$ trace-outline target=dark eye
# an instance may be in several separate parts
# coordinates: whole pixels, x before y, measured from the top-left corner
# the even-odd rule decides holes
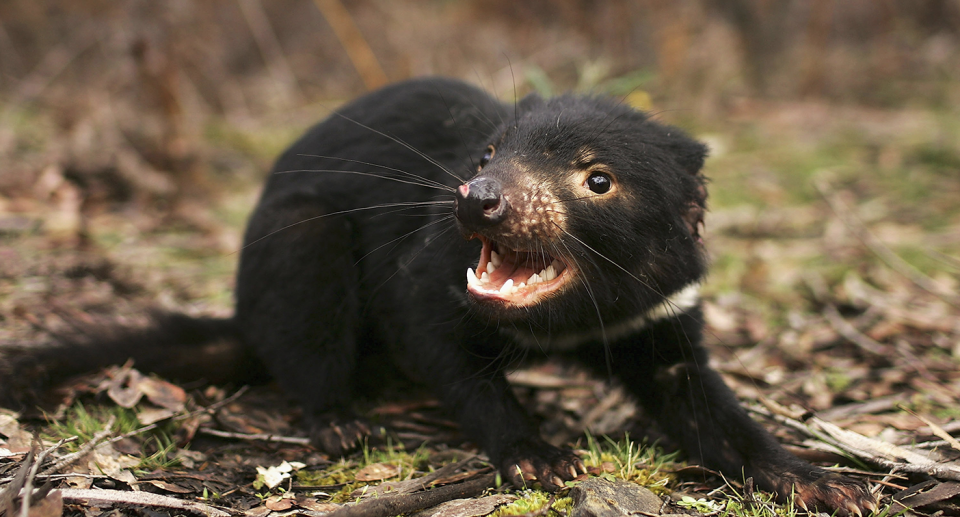
[[[611,178],[606,174],[597,172],[593,172],[586,180],[585,185],[588,189],[597,194],[603,194],[608,192],[612,186]]]
[[[486,148],[486,149],[479,163],[479,167],[481,168],[487,165],[492,158],[495,154],[495,148],[491,145]]]

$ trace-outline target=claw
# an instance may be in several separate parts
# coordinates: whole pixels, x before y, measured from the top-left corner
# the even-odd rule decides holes
[[[847,510],[852,514],[856,514],[858,517],[862,517],[862,512],[859,506],[851,502],[847,502],[846,505]]]
[[[559,476],[555,475],[553,475],[551,481],[552,484],[560,488],[564,487],[564,483],[563,481]]]
[[[570,475],[572,479],[578,476],[577,470],[575,466],[571,465],[567,467],[567,471]]]

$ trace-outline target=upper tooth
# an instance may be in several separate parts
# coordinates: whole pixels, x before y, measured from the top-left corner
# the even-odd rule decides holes
[[[507,279],[502,286],[499,291],[502,294],[510,294],[512,291],[513,285],[514,283],[512,279]]]
[[[550,281],[556,278],[556,271],[553,265],[552,264],[546,268],[545,273],[545,280]]]
[[[491,260],[487,262],[486,268],[486,272],[491,273],[495,272],[496,266],[493,264],[495,263]]]
[[[501,262],[502,264],[502,259],[495,251],[491,250],[490,254],[490,258],[489,262],[493,264],[495,268],[500,266]]]

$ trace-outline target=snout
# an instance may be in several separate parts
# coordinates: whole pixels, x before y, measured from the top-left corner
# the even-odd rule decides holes
[[[503,189],[500,181],[492,177],[480,176],[469,181],[459,186],[456,195],[456,218],[465,226],[474,230],[478,230],[491,227],[503,221],[507,214],[508,206],[507,200],[503,195]]]

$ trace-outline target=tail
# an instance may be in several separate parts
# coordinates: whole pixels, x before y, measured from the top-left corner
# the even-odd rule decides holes
[[[267,377],[263,367],[243,344],[234,319],[195,318],[179,314],[159,314],[154,316],[152,324],[145,328],[98,329],[92,332],[57,339],[53,344],[30,346],[0,346],[0,407],[20,409],[40,404],[49,389],[74,376],[95,371],[106,366],[123,363],[132,359],[137,369],[179,381],[234,382],[257,382]]]

